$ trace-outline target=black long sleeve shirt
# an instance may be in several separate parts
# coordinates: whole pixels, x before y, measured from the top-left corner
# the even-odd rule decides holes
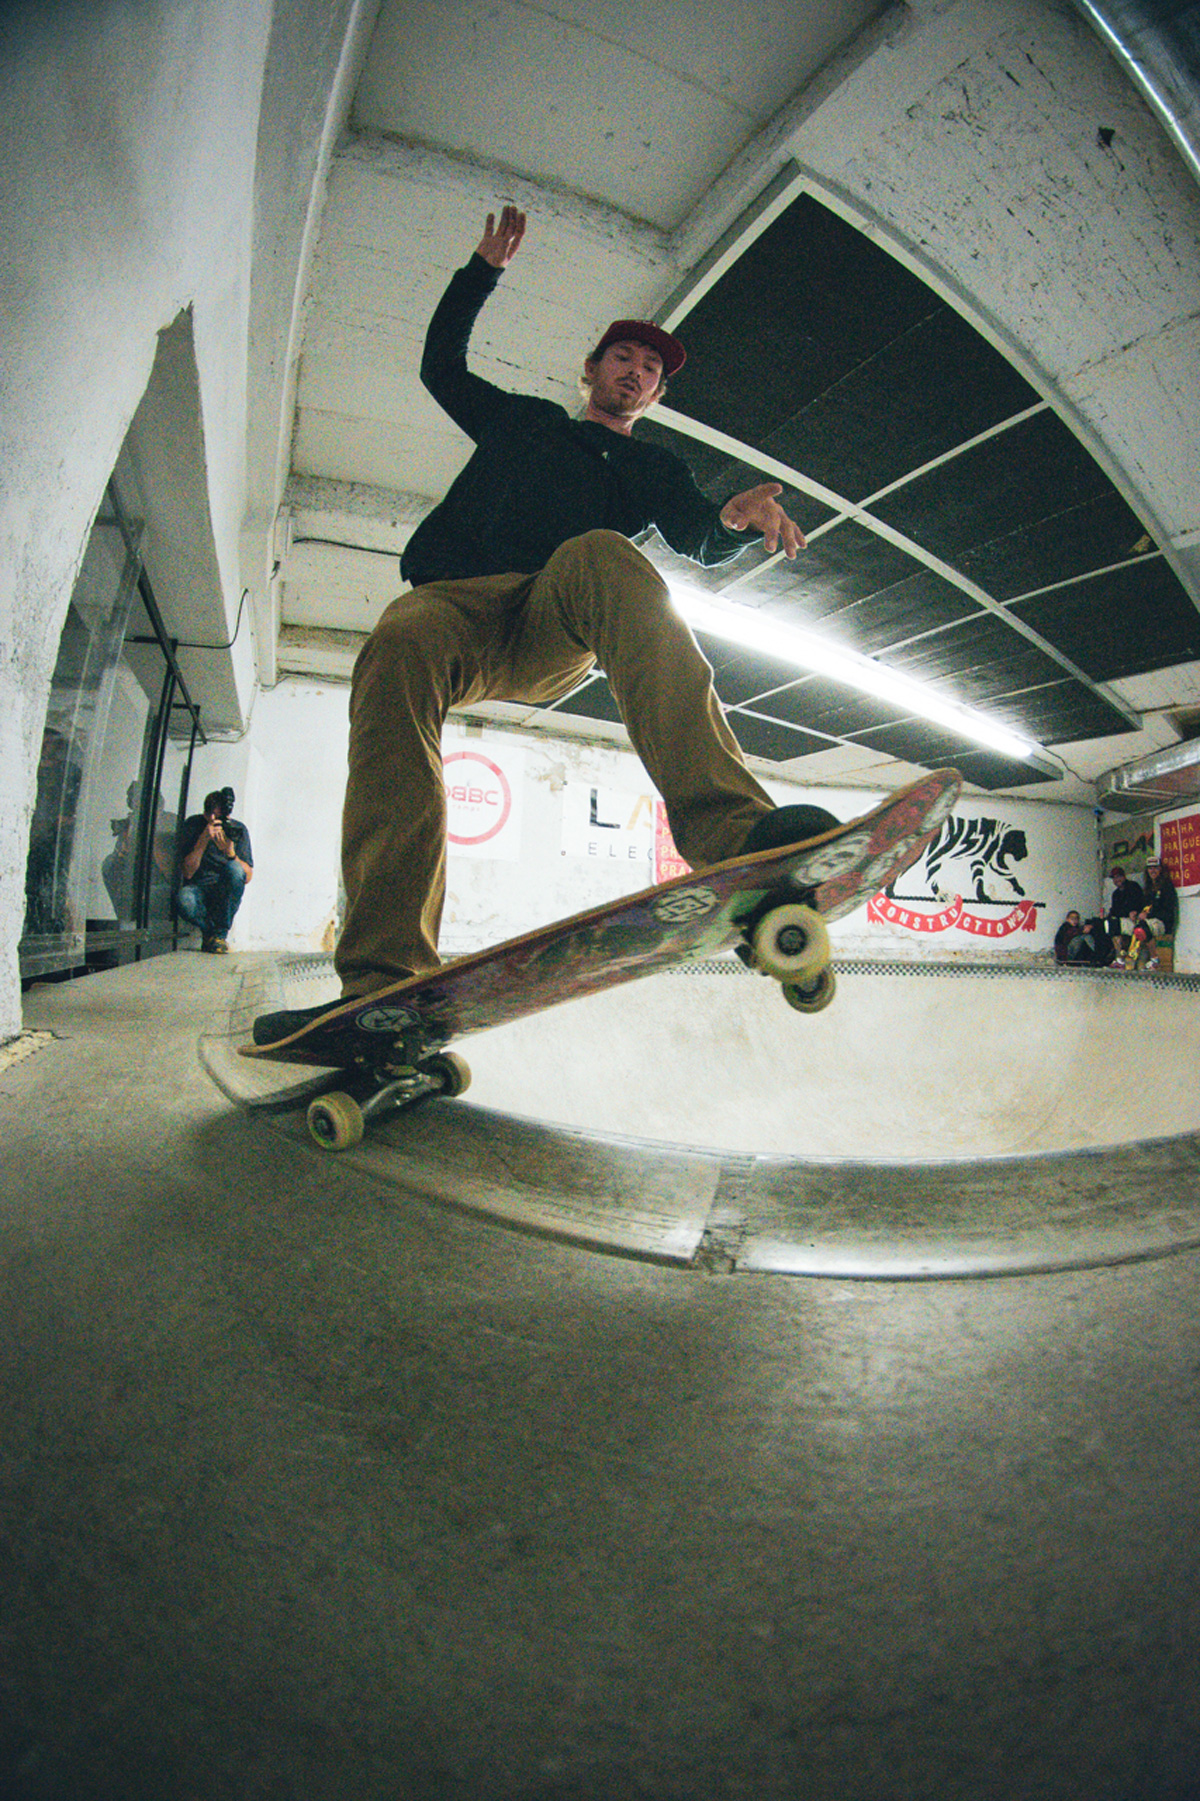
[[[1177,891],[1172,880],[1166,875],[1157,888],[1151,886],[1148,890],[1145,903],[1151,916],[1158,919],[1162,922],[1166,935],[1175,932],[1178,915]]]
[[[1109,904],[1107,917],[1114,922],[1113,930],[1119,933],[1121,919],[1132,918],[1144,905],[1143,891],[1139,884],[1127,878],[1115,888]]]
[[[606,528],[633,538],[653,524],[673,550],[704,565],[722,564],[745,547],[745,538],[720,524],[718,507],[700,491],[683,461],[668,451],[594,422],[574,419],[557,403],[504,391],[467,370],[466,351],[475,320],[501,274],[477,255],[454,275],[429,324],[420,374],[428,391],[477,447],[444,498],[414,531],[401,560],[402,575],[413,584],[505,573],[536,573],[563,541],[590,530]]]

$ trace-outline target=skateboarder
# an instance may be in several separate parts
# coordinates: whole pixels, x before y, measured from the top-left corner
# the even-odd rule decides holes
[[[584,416],[576,419],[552,402],[507,392],[468,371],[466,354],[473,323],[522,243],[526,216],[507,204],[497,222],[491,213],[470,262],[454,275],[429,325],[420,372],[425,387],[476,446],[468,465],[412,536],[400,569],[413,588],[389,606],[358,659],[352,683],[348,781],[343,818],[342,863],[348,909],[334,959],[348,998],[439,967],[437,941],[445,887],[446,821],[439,740],[448,709],[488,699],[546,706],[571,691],[598,663],[604,670],[635,748],[665,803],[675,843],[693,867],[804,839],[840,823],[822,808],[777,808],[748,770],[712,689],[711,671],[653,566],[629,540],[654,525],[674,550],[705,565],[721,564],[744,548],[746,532],[760,533],[767,552],[794,557],[806,540],[778,503],[781,485],[768,481],[716,505],[702,493],[679,458],[630,434],[686,358],[679,340],[649,321],[619,320],[607,329],[583,363]]]

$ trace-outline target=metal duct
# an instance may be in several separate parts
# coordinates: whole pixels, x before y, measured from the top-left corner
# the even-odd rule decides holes
[[[1098,785],[1098,802],[1105,810],[1128,813],[1139,813],[1176,805],[1200,795],[1200,741],[1190,741],[1173,746],[1110,772]]]
[[[1200,184],[1200,7],[1195,0],[1074,0],[1077,11],[1093,26],[1154,111],[1189,168],[1194,179]]]

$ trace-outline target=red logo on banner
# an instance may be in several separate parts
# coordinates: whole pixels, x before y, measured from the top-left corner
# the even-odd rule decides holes
[[[475,751],[455,752],[445,759],[445,782],[448,810],[448,839],[451,844],[476,845],[490,840],[502,830],[512,812],[512,794],[504,772],[493,762]],[[450,765],[461,765],[451,774]]]
[[[999,920],[968,912],[959,896],[939,912],[930,914],[914,912],[911,907],[895,901],[880,890],[868,904],[868,919],[926,933],[958,929],[983,937],[1006,937],[1017,931],[1034,932],[1037,928],[1036,908],[1032,902],[1021,902],[1007,915]]]

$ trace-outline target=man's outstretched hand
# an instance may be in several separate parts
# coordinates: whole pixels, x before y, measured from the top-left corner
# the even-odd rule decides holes
[[[774,498],[782,492],[781,483],[767,482],[728,499],[720,512],[721,522],[732,531],[755,529],[762,533],[765,551],[773,555],[781,545],[786,556],[793,560],[799,550],[806,548],[806,538]]]
[[[519,248],[525,230],[526,216],[513,205],[507,203],[502,209],[499,225],[495,225],[494,214],[488,213],[484,231],[476,250],[477,254],[492,266],[501,270],[507,267]]]

